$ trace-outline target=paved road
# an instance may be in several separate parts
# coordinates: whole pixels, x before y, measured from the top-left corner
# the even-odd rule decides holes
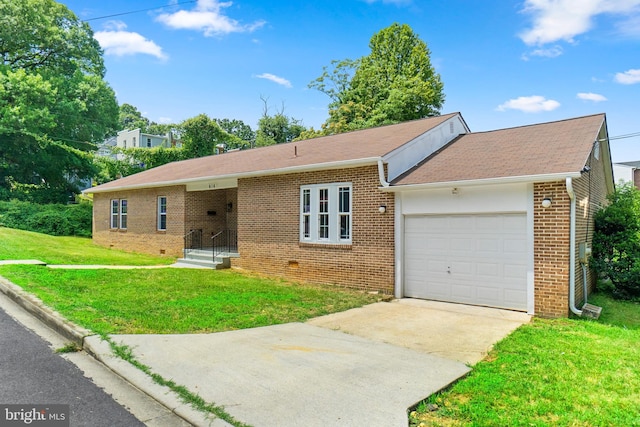
[[[82,371],[68,360],[55,353],[43,339],[14,320],[0,308],[0,404],[70,404],[70,426],[112,427],[121,426],[131,427],[144,425],[103,391],[83,375]]]

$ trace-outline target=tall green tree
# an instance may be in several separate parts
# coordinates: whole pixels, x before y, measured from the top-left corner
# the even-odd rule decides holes
[[[95,171],[89,152],[95,148],[94,144],[117,129],[118,108],[113,91],[104,80],[104,67],[101,49],[88,24],[82,22],[66,7],[52,0],[0,0],[0,197],[16,197],[36,199],[40,201],[64,201],[69,194],[78,190],[75,183],[79,180],[91,177]]]
[[[140,128],[142,132],[146,133],[148,128],[151,124],[149,119],[143,116],[141,112],[134,106],[127,103],[123,103],[119,108],[119,130],[124,130],[126,129],[131,130]]]
[[[263,114],[258,123],[258,129],[256,133],[256,146],[266,146],[289,142],[297,139],[306,129],[299,120],[288,116],[284,114],[284,107],[273,116],[269,115],[269,109],[267,105],[267,99],[261,97],[264,104]]]
[[[190,158],[201,157],[215,154],[217,146],[227,147],[230,142],[237,142],[238,138],[226,132],[213,120],[203,113],[192,118],[185,120],[181,125],[181,136],[185,158]]]
[[[395,23],[373,35],[369,44],[370,54],[356,60],[333,61],[331,70],[325,67],[322,75],[308,85],[330,96],[329,117],[323,125],[323,134],[330,134],[417,119],[438,115],[445,99],[441,79],[432,66],[428,46],[412,30],[408,25]]]
[[[242,120],[224,118],[226,119],[214,119],[221,128],[229,134],[237,137],[239,139],[232,142],[228,145],[227,149],[241,149],[252,148],[255,144],[256,134],[249,125],[245,124]]]

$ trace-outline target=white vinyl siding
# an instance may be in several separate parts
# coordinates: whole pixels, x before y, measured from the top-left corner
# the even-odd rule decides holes
[[[301,187],[300,228],[300,241],[312,243],[345,244],[350,244],[352,236],[352,214],[351,210],[352,202],[352,185],[348,183],[333,183],[305,186]]]

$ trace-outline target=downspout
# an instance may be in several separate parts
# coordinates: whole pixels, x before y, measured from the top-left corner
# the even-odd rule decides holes
[[[389,187],[390,183],[386,181],[384,170],[384,165],[382,159],[380,158],[377,163],[378,165],[378,171],[380,183],[382,187]]]
[[[569,298],[569,307],[571,311],[578,316],[582,316],[582,311],[577,309],[575,305],[575,246],[576,210],[576,202],[575,193],[573,189],[571,177],[566,177],[566,184],[567,192],[570,198],[570,253]]]

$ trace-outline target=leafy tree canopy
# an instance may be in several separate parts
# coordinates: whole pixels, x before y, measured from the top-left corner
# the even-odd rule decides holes
[[[255,144],[256,134],[249,125],[247,125],[241,120],[224,118],[226,119],[214,119],[217,124],[228,134],[236,136],[240,140],[230,141],[227,150],[252,148]]]
[[[256,146],[266,146],[289,142],[298,139],[301,134],[306,131],[300,120],[284,115],[284,107],[273,116],[268,115],[267,99],[261,98],[264,103],[263,115],[258,122],[258,129],[256,133]]]
[[[230,134],[222,129],[215,120],[211,119],[205,114],[201,114],[192,118],[186,120],[180,125],[182,142],[185,158],[190,158],[201,157],[215,154],[219,145],[221,149],[226,149],[227,146],[241,143],[238,137]]]
[[[323,125],[323,134],[331,134],[438,115],[444,101],[443,84],[431,64],[429,48],[412,30],[408,25],[395,23],[372,36],[369,45],[371,54],[355,60],[332,61],[332,69],[324,68],[322,75],[308,85],[330,96],[329,117]]]
[[[49,195],[49,199],[40,197],[39,201],[65,201],[70,192],[77,192],[76,181],[92,176],[95,170],[89,152],[95,148],[94,144],[117,129],[118,108],[113,91],[103,79],[105,71],[100,47],[88,25],[82,22],[66,7],[52,0],[0,0],[0,194],[4,197],[28,197],[31,192]]]
[[[142,115],[142,113],[134,106],[130,104],[124,103],[119,108],[119,130],[129,130],[140,129],[144,133],[148,133],[148,128],[151,124],[150,120]]]

